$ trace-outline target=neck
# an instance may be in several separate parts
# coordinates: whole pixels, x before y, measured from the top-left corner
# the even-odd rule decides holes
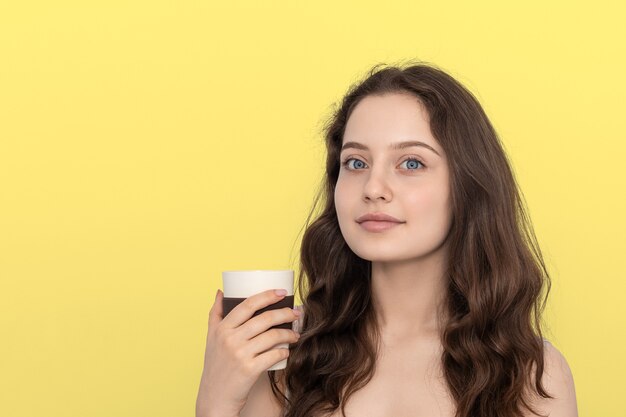
[[[384,339],[395,340],[411,338],[439,337],[441,326],[439,314],[445,312],[442,308],[447,287],[447,283],[444,276],[446,261],[443,251],[437,251],[423,258],[392,262],[372,262],[372,275],[371,286],[374,306],[380,331]]]

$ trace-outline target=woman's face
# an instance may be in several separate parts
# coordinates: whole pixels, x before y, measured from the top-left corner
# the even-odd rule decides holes
[[[441,247],[450,229],[451,223],[451,209],[448,165],[445,154],[430,130],[428,114],[416,97],[407,93],[390,93],[380,96],[367,96],[357,104],[348,120],[343,139],[340,157],[341,168],[335,190],[334,198],[340,229],[348,245],[356,255],[366,260],[384,262],[408,260],[425,257]],[[399,223],[357,222],[360,217],[369,213],[383,213],[398,219]],[[421,142],[422,144],[408,144],[399,148],[392,146],[406,142]]]

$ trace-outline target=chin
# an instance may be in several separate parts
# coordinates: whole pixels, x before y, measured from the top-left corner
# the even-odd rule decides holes
[[[408,259],[408,258],[399,254],[397,250],[385,251],[387,250],[381,250],[381,248],[362,248],[350,246],[351,250],[359,257],[367,261],[374,262],[395,262],[402,261]]]
[[[348,246],[357,256],[367,261],[383,263],[404,262],[428,257],[439,250],[441,245],[429,247],[409,247],[410,243],[402,245],[400,241],[393,244],[368,244],[362,240],[356,241],[347,241]]]

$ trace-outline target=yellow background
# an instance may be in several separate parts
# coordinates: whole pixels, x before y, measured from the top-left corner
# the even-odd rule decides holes
[[[551,342],[566,356],[574,374],[581,417],[623,415],[625,323],[625,144],[626,50],[625,9],[619,2],[532,1],[514,4],[500,1],[446,2],[208,1],[56,1],[3,1],[0,6],[0,410],[1,416],[192,416],[203,360],[208,311],[220,282],[222,269],[296,269],[301,229],[323,170],[322,123],[336,100],[375,63],[419,59],[434,63],[453,74],[477,95],[502,138],[522,188],[554,282],[545,318]]]

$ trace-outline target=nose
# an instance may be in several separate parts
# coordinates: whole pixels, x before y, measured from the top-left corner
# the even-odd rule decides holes
[[[386,201],[390,201],[392,197],[392,193],[386,178],[382,171],[383,167],[381,166],[381,170],[377,171],[374,169],[370,169],[370,174],[364,185],[363,192],[363,199],[366,201],[375,201],[381,199]]]

